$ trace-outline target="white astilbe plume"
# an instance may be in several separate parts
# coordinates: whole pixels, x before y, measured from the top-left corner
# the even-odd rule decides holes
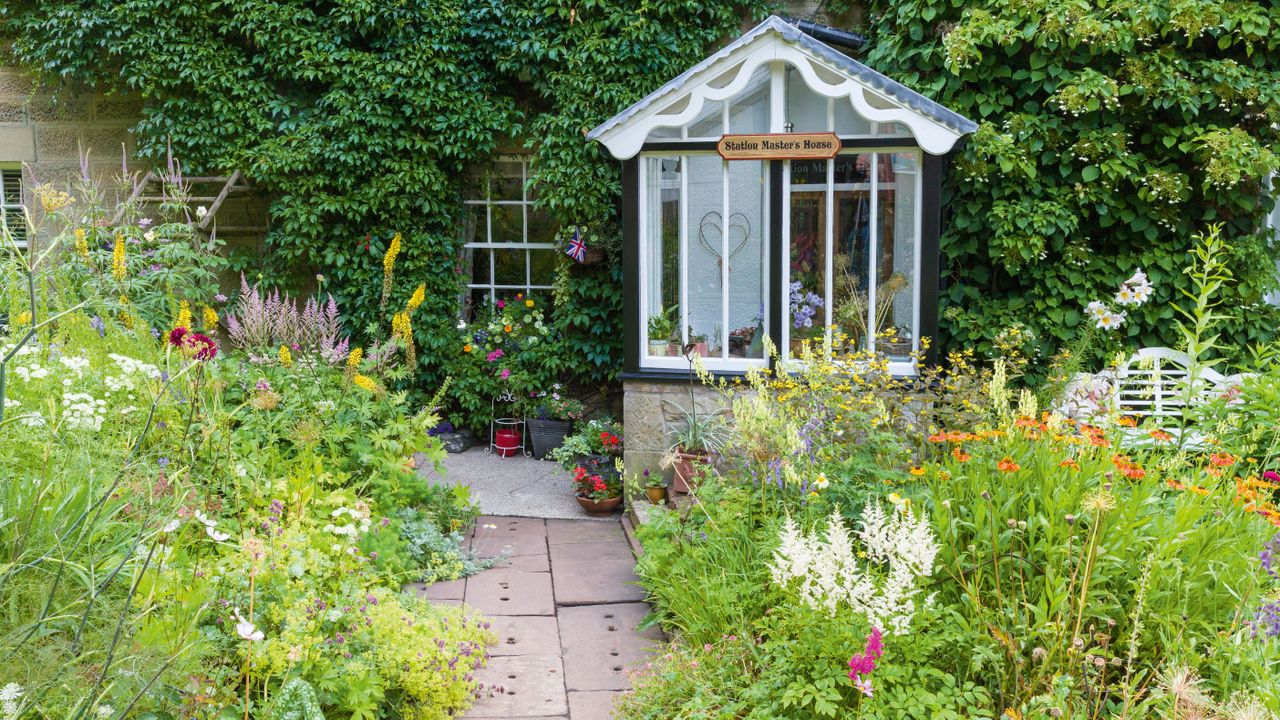
[[[931,576],[938,544],[926,517],[913,515],[905,506],[888,513],[877,503],[869,503],[862,512],[862,530],[857,533],[868,560],[865,567],[859,563],[851,536],[838,512],[833,512],[822,535],[802,533],[790,517],[785,521],[770,568],[774,583],[794,589],[805,604],[834,616],[842,606],[866,616],[868,623],[896,634],[906,634],[917,608],[916,597],[922,590],[916,585],[919,578]]]

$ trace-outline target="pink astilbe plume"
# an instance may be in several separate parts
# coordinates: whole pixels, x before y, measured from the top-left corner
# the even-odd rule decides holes
[[[337,365],[345,361],[350,342],[343,332],[341,318],[336,301],[330,295],[323,304],[314,297],[308,298],[300,309],[296,300],[276,289],[265,294],[259,284],[250,285],[242,274],[240,295],[234,310],[228,313],[225,319],[228,336],[235,346],[249,353],[269,357],[274,355],[277,348],[285,346],[318,355],[321,361],[330,365]]]

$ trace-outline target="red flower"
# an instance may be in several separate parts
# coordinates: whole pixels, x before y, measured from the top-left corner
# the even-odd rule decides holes
[[[216,343],[206,335],[197,332],[189,335],[185,340],[184,346],[189,350],[193,351],[195,359],[201,361],[208,361],[214,359],[218,350]]]
[[[174,327],[168,335],[168,343],[176,347],[182,347],[183,340],[188,332],[188,329],[184,327]]]

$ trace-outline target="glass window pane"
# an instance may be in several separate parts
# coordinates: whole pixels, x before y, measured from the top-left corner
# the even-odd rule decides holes
[[[646,314],[648,345],[645,349],[649,356],[678,356],[682,336],[680,330],[680,223],[681,161],[677,157],[646,158],[645,177],[645,246],[646,250],[647,302]]]
[[[530,284],[535,285],[552,285],[554,282],[559,253],[557,250],[530,250],[529,254],[530,270]]]
[[[688,125],[688,138],[719,138],[723,133],[723,101],[705,101],[698,116]]]
[[[523,242],[523,205],[491,205],[491,242],[514,243]]]
[[[690,343],[695,344],[695,351],[706,357],[721,357],[724,333],[722,264],[724,221],[722,217],[723,199],[723,161],[716,155],[696,155],[687,157],[688,208],[686,218],[688,225],[688,295],[687,324]]]
[[[835,132],[841,136],[868,136],[872,134],[871,123],[860,115],[856,113],[851,103],[847,98],[834,101],[835,115]]]
[[[472,284],[483,285],[490,284],[490,250],[469,248],[465,250],[464,261],[468,266]]]
[[[557,225],[546,211],[529,206],[527,211],[528,215],[528,243],[553,243],[558,229]]]
[[[919,178],[917,154],[911,152],[878,154],[877,159],[877,224],[876,349],[893,359],[908,359],[914,340],[914,291],[913,284],[916,238],[916,189]]]
[[[832,307],[832,320],[849,339],[853,346],[860,349],[867,347],[867,311],[870,259],[871,219],[871,174],[872,154],[847,154],[838,156],[835,163],[834,216],[834,303]]]
[[[472,322],[483,309],[488,307],[493,301],[490,290],[486,288],[474,288],[469,291],[466,301],[467,305],[464,309],[463,317],[468,322]]]
[[[494,275],[495,285],[503,285],[524,287],[526,283],[525,251],[518,249],[493,249]]]
[[[767,284],[765,259],[767,255],[766,230],[768,195],[768,165],[763,161],[738,161],[729,163],[730,197],[728,230],[729,242],[729,357],[763,358],[764,301]]]
[[[522,163],[518,161],[505,161],[496,163],[491,181],[492,195],[492,200],[520,201],[524,199],[523,192],[523,186]]]
[[[463,241],[467,243],[487,241],[486,232],[486,207],[482,205],[465,205],[463,213]]]
[[[730,133],[768,133],[769,124],[770,70],[767,64],[755,69],[746,87],[731,101]]]
[[[0,183],[3,187],[2,197],[4,204],[17,205],[22,204],[21,189],[21,170],[5,170],[0,173]]]
[[[786,288],[788,300],[787,329],[790,340],[790,356],[799,356],[799,346],[803,340],[821,337],[825,321],[826,251],[827,208],[826,203],[826,161],[796,162],[791,163],[790,226],[790,254],[789,261],[790,287]]]
[[[828,130],[827,117],[827,98],[816,93],[808,87],[800,73],[789,67],[786,74],[786,118],[793,126],[792,132],[822,132]]]

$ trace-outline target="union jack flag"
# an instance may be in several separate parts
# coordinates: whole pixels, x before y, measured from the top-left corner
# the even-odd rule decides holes
[[[575,229],[573,236],[566,249],[565,253],[579,263],[584,263],[587,251],[585,240],[583,239],[579,230]]]

